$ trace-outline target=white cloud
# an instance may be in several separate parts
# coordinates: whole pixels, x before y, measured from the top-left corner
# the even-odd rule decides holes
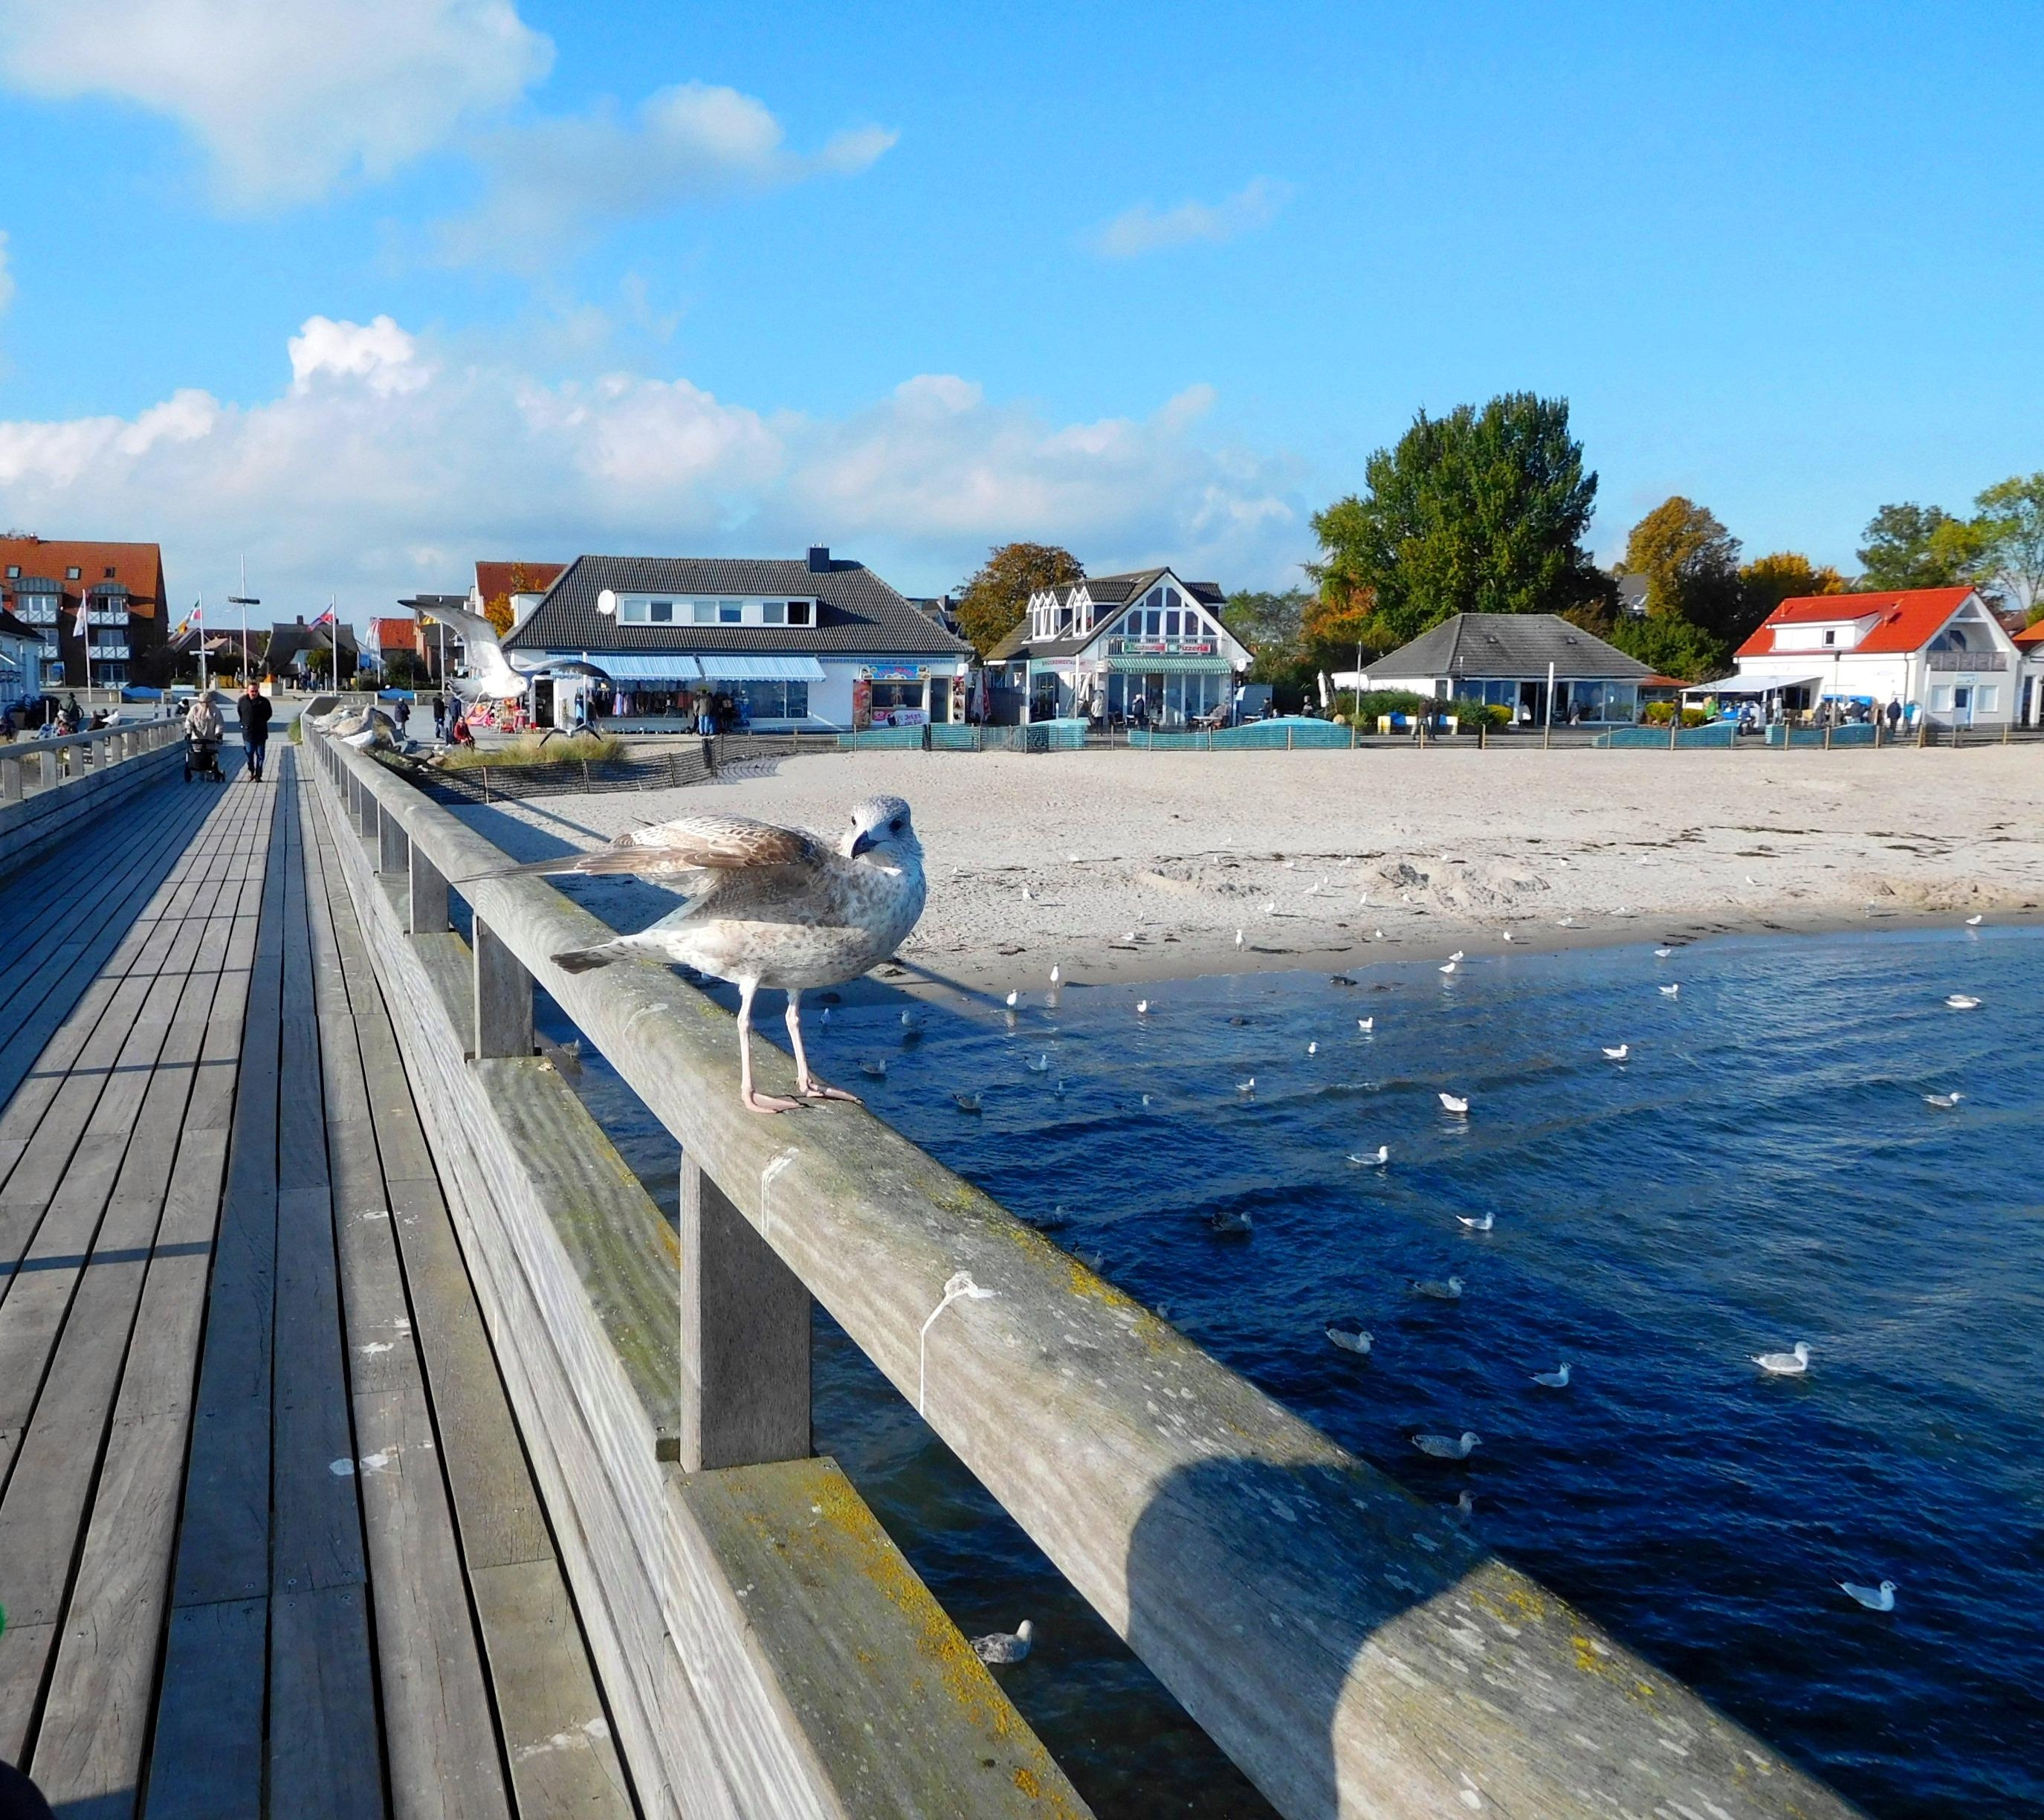
[[[472,558],[494,552],[561,556],[603,548],[641,552],[793,552],[813,538],[863,558],[905,589],[941,588],[970,571],[990,544],[1022,537],[1068,543],[1096,570],[1167,557],[1231,584],[1292,579],[1308,545],[1297,472],[1285,460],[1212,446],[1201,437],[1212,394],[1196,387],[1145,417],[1058,424],[1023,404],[989,402],[978,386],[953,375],[923,375],[843,419],[759,411],[682,380],[618,372],[592,382],[548,383],[505,367],[459,360],[382,317],[366,325],[314,317],[290,341],[292,380],[269,400],[242,406],[185,391],[133,417],[0,422],[0,497],[6,519],[56,534],[82,525],[163,542],[176,587],[221,591],[244,548],[265,601],[291,612],[336,589],[358,620],[416,589],[459,589]]]
[[[379,179],[454,136],[465,117],[511,103],[547,73],[553,57],[551,42],[523,24],[511,0],[317,0],[316,4],[279,3],[279,0],[11,0],[0,10],[0,73],[15,88],[53,98],[110,95],[176,119],[208,149],[221,199],[240,208],[305,201],[352,176]]]
[[[896,142],[897,133],[873,126],[840,133],[812,156],[788,151],[782,125],[762,102],[731,88],[692,83],[666,88],[647,98],[628,120],[608,102],[585,114],[547,118],[482,135],[471,148],[488,175],[485,198],[473,214],[440,224],[436,235],[440,255],[451,262],[532,268],[557,257],[563,246],[613,222],[656,215],[684,204],[782,186],[818,175],[851,175],[866,169]]]
[[[1090,244],[1101,256],[1119,260],[1193,243],[1220,244],[1268,223],[1289,198],[1289,187],[1258,176],[1234,194],[1212,204],[1189,201],[1161,213],[1146,204],[1131,208],[1098,229]]]

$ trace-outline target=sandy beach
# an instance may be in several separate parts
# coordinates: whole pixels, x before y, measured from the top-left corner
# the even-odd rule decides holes
[[[2044,833],[2035,806],[2044,754],[2029,746],[1874,752],[1432,750],[1329,753],[962,755],[882,752],[747,761],[709,785],[671,791],[554,798],[463,814],[519,858],[594,844],[634,825],[717,809],[836,832],[853,800],[884,791],[909,799],[928,859],[930,905],[902,960],[966,986],[1005,988],[1057,962],[1072,982],[1132,981],[1261,968],[1365,965],[1512,942],[1531,952],[1573,945],[1958,919],[2029,920],[2044,901]],[[644,887],[577,880],[574,893],[620,927],[650,920]]]

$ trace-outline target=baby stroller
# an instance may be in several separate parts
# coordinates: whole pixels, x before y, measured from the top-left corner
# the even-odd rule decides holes
[[[225,783],[225,778],[217,758],[222,741],[220,735],[205,735],[188,729],[186,738],[184,760],[184,779],[187,783],[195,776],[202,776],[217,783]]]

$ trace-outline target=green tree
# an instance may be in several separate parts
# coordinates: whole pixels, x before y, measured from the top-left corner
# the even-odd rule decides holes
[[[1301,588],[1278,592],[1242,591],[1228,597],[1222,612],[1223,624],[1254,654],[1247,679],[1258,683],[1298,683],[1309,675],[1312,666],[1304,647],[1303,621],[1313,598]]]
[[[1758,557],[1739,570],[1739,583],[1745,598],[1746,616],[1751,625],[1757,625],[1786,599],[1844,592],[1846,583],[1835,567],[1815,565],[1809,558],[1796,552],[1780,552]]]
[[[1975,500],[1985,540],[1983,568],[2032,621],[2044,614],[2044,470],[2026,476],[2013,476],[1982,491]]]
[[[1720,639],[1743,635],[1744,599],[1739,577],[1739,543],[1709,510],[1681,496],[1673,496],[1642,518],[1631,530],[1621,573],[1642,575],[1646,581],[1646,617],[1684,620]]]
[[[1731,669],[1730,643],[1681,616],[1650,614],[1643,618],[1619,614],[1601,635],[1618,648],[1651,667],[1656,671],[1689,683],[1719,677]]]
[[[1309,568],[1330,606],[1367,598],[1384,648],[1409,640],[1456,612],[1561,611],[1580,605],[1599,589],[1581,542],[1593,507],[1597,478],[1585,468],[1581,446],[1569,433],[1567,402],[1521,393],[1497,396],[1480,410],[1466,405],[1438,419],[1421,412],[1395,448],[1377,450],[1366,467],[1366,493],[1339,499],[1312,520],[1324,556]]]
[[[1988,564],[1989,533],[1980,521],[1957,518],[1938,507],[1904,503],[1882,506],[1865,528],[1866,545],[1856,552],[1864,571],[1857,585],[1862,591],[1880,591],[1966,585],[1979,579]]]
[[[1043,589],[1064,586],[1085,578],[1084,567],[1069,552],[1059,547],[1017,541],[992,548],[987,561],[962,584],[956,610],[961,630],[983,658],[1022,620],[1030,594]]]

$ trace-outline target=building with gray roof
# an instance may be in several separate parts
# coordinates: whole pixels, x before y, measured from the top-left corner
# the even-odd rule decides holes
[[[1398,649],[1368,663],[1361,679],[1366,690],[1401,689],[1443,700],[1471,700],[1508,706],[1521,723],[1541,724],[1547,720],[1549,682],[1554,684],[1553,718],[1556,722],[1630,722],[1638,718],[1639,686],[1653,675],[1650,667],[1573,623],[1556,615],[1462,614],[1454,616]]]
[[[701,693],[729,697],[747,725],[837,729],[962,719],[972,648],[930,612],[902,595],[864,565],[813,546],[802,559],[624,557],[584,554],[569,564],[503,641],[521,668],[586,664],[607,678],[613,714],[634,720],[684,714]],[[539,707],[543,718],[572,719],[565,694],[582,695],[594,679],[561,676]]]

